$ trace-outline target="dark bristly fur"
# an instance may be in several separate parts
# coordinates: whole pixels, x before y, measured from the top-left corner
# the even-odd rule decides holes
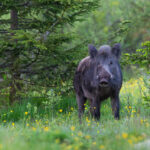
[[[96,49],[93,45],[89,45],[89,52],[90,56],[87,57],[82,60],[79,64],[75,73],[74,82],[74,88],[76,93],[76,97],[78,105],[79,115],[80,120],[81,122],[81,117],[84,111],[84,105],[87,99],[91,100],[90,101],[90,108],[92,116],[96,119],[100,119],[100,106],[101,102],[109,97],[111,98],[112,110],[115,118],[119,120],[119,94],[122,84],[122,76],[121,69],[119,63],[119,59],[121,52],[120,48],[120,44],[115,44],[112,48],[108,45],[102,45],[98,51]]]

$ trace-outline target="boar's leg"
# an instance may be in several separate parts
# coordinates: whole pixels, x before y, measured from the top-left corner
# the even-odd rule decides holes
[[[85,106],[86,105],[84,105],[87,99],[82,95],[78,95],[77,93],[76,97],[78,106],[78,109],[79,119],[81,123],[81,118],[84,112]]]
[[[114,118],[118,120],[120,116],[119,117],[120,104],[119,100],[120,102],[119,97],[119,95],[115,95],[117,96],[111,97],[111,102],[112,110],[114,117]]]
[[[101,119],[100,118],[100,101],[98,100],[92,100],[91,103],[90,109],[92,116],[93,117],[97,120]]]

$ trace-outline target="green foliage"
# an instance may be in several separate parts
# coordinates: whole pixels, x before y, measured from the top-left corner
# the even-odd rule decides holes
[[[142,46],[145,48],[138,49],[137,48],[136,53],[128,54],[130,53],[125,53],[123,57],[124,65],[125,63],[128,64],[137,64],[142,67],[146,67],[148,69],[150,66],[149,67],[150,61],[150,43],[149,41],[145,41],[147,42],[142,43]]]
[[[138,65],[138,66],[146,68],[146,73],[145,77],[144,82],[146,86],[148,91],[145,93],[144,91],[143,99],[145,103],[144,103],[148,108],[150,105],[150,88],[149,90],[150,84],[150,78],[149,80],[150,73],[149,68],[150,70],[150,43],[149,41],[145,41],[147,42],[142,43],[142,46],[145,48],[137,49],[135,53],[129,54],[130,53],[125,53],[122,60],[122,65]],[[143,71],[142,69],[141,71]]]
[[[80,21],[84,19],[83,15],[88,13],[94,9],[98,8],[97,0],[88,0],[84,1],[76,0],[41,0],[37,1],[33,0],[32,1],[20,0],[5,0],[0,3],[0,52],[1,56],[0,71],[3,77],[7,78],[7,86],[11,86],[9,97],[11,104],[15,99],[19,99],[24,95],[20,95],[22,91],[28,88],[26,87],[33,84],[36,85],[48,87],[51,86],[56,86],[60,85],[61,81],[66,79],[71,76],[72,76],[74,67],[79,58],[78,57],[77,51],[73,51],[81,48],[81,42],[72,46],[68,45],[75,39],[75,35],[71,32],[65,32],[65,28],[70,24],[71,26],[76,21]],[[5,84],[6,80],[4,80],[3,85]],[[18,95],[18,91],[20,92]]]
[[[149,75],[145,75],[144,81],[147,91],[143,92],[143,96],[144,104],[148,110],[149,108],[150,110],[150,75],[148,76]]]
[[[74,30],[78,33],[79,37],[79,40],[83,40],[88,39],[90,42],[95,44],[99,46],[103,44],[110,44],[112,45],[117,42],[120,42],[122,46],[123,52],[135,52],[136,49],[139,48],[142,42],[147,40],[150,38],[149,35],[150,24],[148,20],[150,11],[149,8],[150,3],[146,0],[135,0],[137,1],[129,0],[125,0],[127,1],[121,0],[102,0],[100,4],[101,6],[100,8],[92,12],[91,13],[91,14],[86,16],[87,20],[83,22],[77,22]]]

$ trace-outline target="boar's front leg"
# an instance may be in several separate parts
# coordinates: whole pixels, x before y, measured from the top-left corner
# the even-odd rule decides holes
[[[81,124],[81,118],[84,112],[85,107],[84,103],[85,105],[86,99],[81,93],[80,95],[76,94],[76,97],[78,106],[78,110],[79,120]]]
[[[114,118],[118,120],[120,117],[119,113],[120,109],[120,105],[119,94],[115,95],[117,96],[112,96],[111,99],[112,113],[113,111]]]
[[[91,104],[90,109],[92,116],[97,120],[101,119],[100,118],[100,101],[95,99],[93,99],[92,101],[91,99]]]

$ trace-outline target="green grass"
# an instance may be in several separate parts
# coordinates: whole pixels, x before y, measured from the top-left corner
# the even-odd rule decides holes
[[[78,123],[77,114],[73,112],[68,118],[68,114],[61,114],[56,118],[50,120],[44,119],[36,120],[32,122],[25,122],[21,121],[14,124],[10,123],[3,123],[0,128],[0,148],[5,149],[9,149],[13,150],[17,148],[22,150],[29,149],[83,149],[98,149],[119,150],[134,149],[135,144],[144,141],[150,137],[150,119],[146,118],[139,117],[129,118],[122,118],[121,120],[117,121],[111,118],[106,120],[107,116],[103,117],[102,121],[96,122],[86,118],[81,125]]]
[[[89,114],[89,106],[87,102],[86,109],[83,118],[82,124],[79,124],[78,117],[77,107],[76,105],[75,96],[70,96],[62,97],[59,102],[51,108],[51,104],[41,105],[37,104],[31,100],[27,100],[23,103],[14,105],[13,107],[2,109],[0,113],[0,149],[13,150],[19,149],[24,150],[30,149],[43,150],[110,150],[132,150],[137,149],[137,143],[138,144],[150,139],[150,109],[146,108],[143,104],[143,93],[148,92],[141,78],[137,79],[133,79],[125,83],[122,89],[120,94],[121,102],[121,112],[120,110],[121,119],[117,122],[112,115],[109,99],[102,104],[101,113],[101,120],[97,122],[92,119]],[[149,147],[138,146],[138,149],[142,150],[148,150]]]

